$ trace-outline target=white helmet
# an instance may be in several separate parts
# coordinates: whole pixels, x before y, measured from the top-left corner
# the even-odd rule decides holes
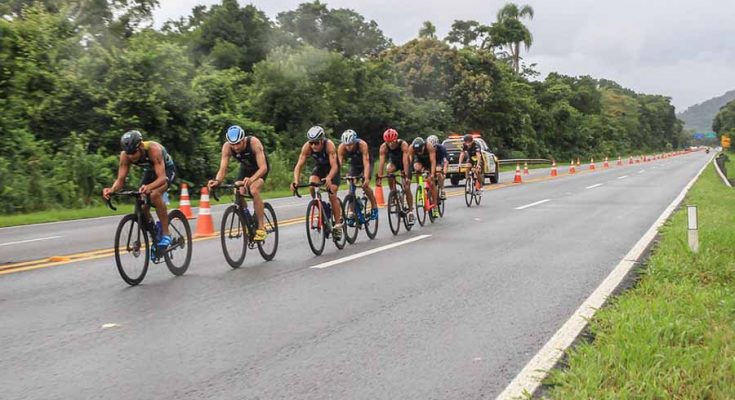
[[[435,135],[431,135],[425,140],[429,143],[433,145],[431,146],[435,146],[438,144],[439,140],[437,136]]]
[[[342,143],[347,144],[352,144],[357,142],[358,137],[357,133],[353,130],[352,129],[348,129],[342,133],[341,140]]]
[[[325,132],[323,128],[319,126],[312,126],[307,132],[307,137],[308,141],[312,141],[321,140],[325,138]]]

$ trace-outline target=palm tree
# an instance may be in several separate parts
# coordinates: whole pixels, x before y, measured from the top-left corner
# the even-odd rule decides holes
[[[435,25],[431,22],[429,21],[425,21],[422,27],[419,32],[419,38],[423,38],[436,39],[436,29]]]
[[[497,13],[497,22],[493,24],[492,31],[496,43],[506,46],[510,51],[514,69],[519,73],[520,43],[523,43],[528,52],[533,42],[533,37],[530,31],[519,19],[526,18],[533,20],[534,11],[531,6],[525,5],[520,8],[515,3],[508,3]]]

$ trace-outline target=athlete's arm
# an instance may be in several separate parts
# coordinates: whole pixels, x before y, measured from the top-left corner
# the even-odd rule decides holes
[[[111,188],[103,188],[103,197],[109,200],[111,194],[116,192],[122,188],[124,184],[126,178],[129,171],[129,162],[125,152],[121,152],[119,164],[118,175]]]
[[[230,144],[226,142],[222,145],[221,153],[221,157],[220,166],[214,180],[210,180],[208,183],[208,186],[213,187],[219,185],[223,180],[226,174],[227,168],[229,164],[230,152]]]
[[[379,150],[378,176],[376,178],[376,185],[378,185],[382,184],[382,180],[381,176],[382,176],[384,172],[385,160],[385,156],[387,152],[387,145],[388,144],[384,143],[380,145]]]
[[[140,191],[145,194],[149,194],[151,191],[163,186],[167,183],[167,179],[162,150],[160,145],[152,144],[149,150],[149,155],[157,177],[154,181],[149,184],[140,186],[139,192]]]
[[[337,173],[339,168],[339,164],[337,158],[337,154],[336,147],[331,140],[327,140],[326,144],[327,148],[327,153],[329,160],[330,166],[330,170],[326,178],[327,183],[330,184]]]
[[[365,187],[369,185],[370,177],[370,172],[369,149],[367,143],[364,141],[360,141],[360,145],[359,143],[361,154],[362,152],[364,175],[363,186]]]
[[[436,168],[436,149],[431,143],[427,143],[426,146],[426,151],[429,152],[430,165],[431,165],[430,171],[430,175],[432,178],[435,174]]]
[[[265,154],[264,147],[261,142],[258,138],[252,137],[250,145],[252,150],[255,154],[256,158],[256,162],[258,166],[258,170],[249,178],[249,181],[252,182],[260,178],[264,177],[268,170],[268,167]]]
[[[295,188],[299,181],[300,177],[301,170],[308,156],[310,151],[308,141],[302,147],[301,152],[293,173],[293,181],[291,185],[291,190],[295,190]]]
[[[413,152],[412,147],[407,144],[407,142],[403,142],[401,146],[402,147],[403,157],[404,174],[408,179],[409,175],[411,158],[413,156]]]

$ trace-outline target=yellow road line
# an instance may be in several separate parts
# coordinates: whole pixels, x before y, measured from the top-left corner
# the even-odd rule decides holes
[[[3,265],[0,266],[0,275],[51,267],[77,262],[85,261],[108,257],[114,255],[114,248],[109,248],[66,255]],[[549,176],[524,180],[523,183],[533,183],[546,181],[588,173],[595,172],[595,170],[584,169],[573,174],[561,174],[555,177]],[[515,183],[501,183],[490,186],[483,186],[484,191],[498,190],[503,188],[522,185]],[[305,217],[297,217],[285,220],[279,222],[279,227],[295,225],[305,221]],[[200,237],[195,237],[192,241],[194,242],[219,238],[219,232],[210,236]],[[449,191],[446,197],[454,197],[463,195],[464,191],[460,189],[456,191]],[[627,163],[621,167],[628,167]]]

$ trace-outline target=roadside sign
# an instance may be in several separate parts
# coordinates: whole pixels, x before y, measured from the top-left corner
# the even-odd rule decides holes
[[[721,141],[721,146],[724,148],[729,148],[731,147],[730,138],[729,136],[722,136]]]
[[[706,138],[711,139],[715,139],[717,136],[715,132],[708,132],[706,133],[705,134]]]

